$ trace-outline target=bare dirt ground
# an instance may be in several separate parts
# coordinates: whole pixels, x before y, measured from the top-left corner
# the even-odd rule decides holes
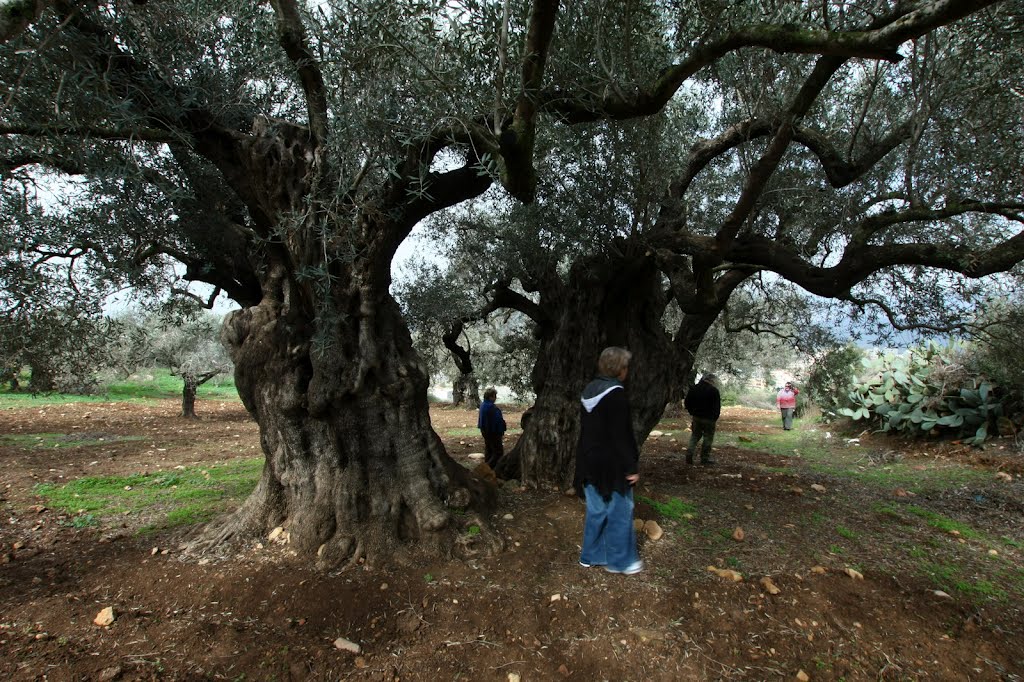
[[[911,495],[899,488],[821,472],[800,457],[736,447],[738,434],[767,434],[777,429],[774,412],[728,408],[722,420],[716,466],[686,468],[681,457],[682,426],[677,419],[664,424],[665,435],[644,445],[639,493],[638,517],[658,520],[666,532],[660,540],[641,539],[646,571],[627,577],[577,565],[583,506],[560,491],[503,486],[494,525],[507,538],[508,551],[493,558],[319,573],[273,542],[254,543],[226,562],[185,561],[176,551],[187,528],[140,535],[145,515],[131,514],[95,527],[75,528],[69,515],[44,507],[33,486],[89,476],[135,474],[258,456],[258,431],[237,403],[199,402],[200,421],[179,420],[175,401],[150,405],[82,404],[0,411],[0,434],[89,434],[89,446],[47,448],[0,438],[0,678],[17,680],[565,680],[1020,680],[1024,672],[1024,528],[1024,481],[998,472],[1020,473],[1020,457],[992,445],[984,453],[953,445],[907,449],[904,463],[923,471],[963,458],[983,475],[941,491]],[[438,407],[432,417],[453,456],[470,467],[468,453],[483,450],[470,412]],[[92,619],[108,605],[118,614],[112,625],[99,628]],[[338,636],[360,644],[359,655],[334,648]],[[708,568],[735,570],[743,579],[734,583]],[[956,519],[972,532],[946,528],[935,519]],[[780,591],[773,595],[761,580],[767,576]],[[519,415],[508,409],[508,423],[514,428]]]

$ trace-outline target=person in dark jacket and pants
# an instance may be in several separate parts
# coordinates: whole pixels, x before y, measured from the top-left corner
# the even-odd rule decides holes
[[[608,572],[632,575],[644,569],[638,554],[633,519],[633,487],[639,479],[638,468],[639,451],[633,431],[629,402],[623,384],[628,374],[631,353],[624,348],[610,347],[603,350],[598,361],[598,376],[585,387],[581,399],[581,429],[577,453],[575,487],[587,503],[582,548],[579,561],[583,567],[604,566]]]
[[[686,465],[692,465],[698,442],[703,439],[701,451],[701,464],[706,465],[714,464],[711,454],[717,421],[720,417],[721,407],[720,393],[716,385],[717,381],[715,375],[709,373],[702,376],[701,380],[689,390],[684,400],[684,406],[692,417],[691,436],[686,457]]]
[[[484,391],[483,400],[479,408],[478,427],[484,440],[485,448],[485,461],[487,465],[494,469],[503,455],[503,436],[506,430],[506,425],[501,411],[496,405],[497,392],[495,388],[489,387]]]

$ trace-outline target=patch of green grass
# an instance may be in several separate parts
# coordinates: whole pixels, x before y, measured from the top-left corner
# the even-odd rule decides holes
[[[694,505],[686,502],[679,498],[670,498],[665,502],[659,502],[647,497],[638,495],[637,500],[649,506],[661,515],[662,517],[679,521],[691,518],[696,515],[697,509]]]
[[[981,539],[982,535],[967,525],[945,516],[914,505],[906,505],[905,510],[909,513],[925,520],[928,525],[944,532],[950,533],[953,531],[957,531],[961,537],[968,539]]]
[[[840,555],[844,554],[845,550],[841,546],[835,545],[831,545],[829,548],[829,552],[833,554]]]
[[[144,436],[123,436],[107,434],[80,433],[74,434],[47,433],[36,433],[32,434],[7,434],[0,436],[0,444],[8,444],[27,449],[43,449],[108,445],[114,443],[146,440]]]
[[[962,577],[960,568],[952,565],[925,561],[920,564],[921,570],[926,574],[938,588],[948,592],[956,591],[974,600],[983,599],[993,599],[1002,601],[1008,598],[1007,592],[986,579],[969,580]]]
[[[156,513],[161,520],[146,527],[142,532],[173,526],[196,523],[207,520],[232,501],[239,500],[252,491],[258,481],[263,464],[262,457],[203,468],[193,467],[145,475],[90,477],[73,480],[63,485],[43,484],[36,486],[35,493],[44,498],[49,506],[73,515],[72,525],[82,524],[89,525],[111,515],[129,512]]]
[[[872,510],[877,513],[886,516],[899,520],[903,520],[903,517],[895,507],[885,503],[876,503],[872,506]]]
[[[34,394],[26,392],[11,392],[7,389],[0,390],[0,408],[9,407],[36,407],[81,402],[144,401],[156,399],[172,399],[181,397],[183,385],[181,379],[170,374],[169,370],[162,368],[153,368],[140,372],[125,380],[112,381],[104,386],[94,395],[46,394]],[[232,376],[228,374],[216,378],[204,384],[197,389],[197,400],[238,400],[238,394]]]
[[[1024,549],[1024,542],[1019,541],[1005,536],[1001,536],[1000,540],[1003,544],[1009,547],[1017,549]]]
[[[930,555],[929,553],[920,547],[914,546],[909,549],[908,553],[911,558],[922,559]]]
[[[837,525],[835,528],[836,532],[841,536],[847,539],[853,540],[857,538],[858,536],[854,531],[841,525]]]
[[[726,563],[730,568],[737,569],[741,567],[741,562],[738,558],[730,556],[726,558]]]
[[[886,488],[902,487],[917,492],[946,489],[952,486],[967,484],[985,479],[988,475],[984,472],[956,463],[939,465],[931,462],[925,469],[920,469],[907,462],[900,461],[882,464],[873,463],[866,450],[839,437],[829,437],[826,432],[796,430],[749,434],[752,442],[736,441],[735,445],[789,458],[798,458],[813,471],[829,475],[850,478],[869,485]],[[785,471],[777,467],[764,467],[764,471]]]

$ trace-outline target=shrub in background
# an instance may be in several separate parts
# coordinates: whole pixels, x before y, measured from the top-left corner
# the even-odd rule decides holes
[[[806,390],[801,392],[801,396],[806,395],[809,402],[820,407],[824,420],[832,420],[839,416],[839,409],[845,402],[845,396],[856,377],[863,369],[861,362],[866,356],[862,350],[851,344],[829,350],[813,362],[806,383]]]
[[[970,355],[956,342],[943,347],[930,340],[902,355],[887,353],[876,358],[864,358],[861,362],[865,371],[860,378],[852,383],[838,412],[854,420],[876,425],[881,431],[920,435],[952,434],[969,437],[972,443],[980,445],[992,431],[1003,410],[992,383],[973,368]]]

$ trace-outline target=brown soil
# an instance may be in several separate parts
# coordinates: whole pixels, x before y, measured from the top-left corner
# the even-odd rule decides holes
[[[237,403],[199,402],[199,421],[181,420],[175,401],[155,405],[83,404],[0,411],[0,434],[54,433],[110,437],[110,444],[39,449],[0,442],[0,544],[0,677],[18,680],[339,680],[562,680],[794,680],[801,671],[812,680],[1019,680],[1024,673],[1024,529],[1024,484],[995,477],[1019,456],[992,448],[994,460],[971,455],[971,464],[990,473],[980,485],[916,497],[818,473],[797,457],[786,457],[724,445],[716,449],[717,466],[686,468],[680,452],[681,429],[645,444],[639,495],[663,503],[677,497],[692,506],[691,518],[666,518],[640,502],[637,517],[658,519],[666,532],[660,541],[641,540],[646,571],[627,577],[577,565],[583,509],[576,497],[504,484],[493,525],[506,536],[508,551],[494,558],[391,566],[323,575],[290,554],[286,545],[252,543],[228,561],[188,561],[177,553],[184,530],[140,536],[143,519],[130,515],[98,528],[72,528],[67,515],[41,507],[32,487],[89,475],[128,474],[252,457],[258,453],[258,431]],[[457,459],[472,467],[468,452],[483,450],[479,437],[445,435],[474,424],[474,414],[450,408],[434,410],[434,424]],[[721,424],[720,442],[735,442],[735,435],[776,429],[773,412],[729,408]],[[979,535],[955,535],[900,511],[909,503],[970,525]],[[958,566],[964,590],[948,588],[952,598],[934,594],[939,584],[921,568],[929,563]],[[921,467],[937,466],[957,453],[906,452]],[[115,609],[117,620],[105,629],[92,620],[107,605]],[[733,583],[710,572],[708,566],[737,570],[744,580]],[[339,636],[360,644],[359,655],[334,648]],[[772,596],[759,581],[767,575],[781,591]],[[844,572],[851,566],[865,576],[861,581]],[[745,530],[742,542],[732,538],[735,527]]]

